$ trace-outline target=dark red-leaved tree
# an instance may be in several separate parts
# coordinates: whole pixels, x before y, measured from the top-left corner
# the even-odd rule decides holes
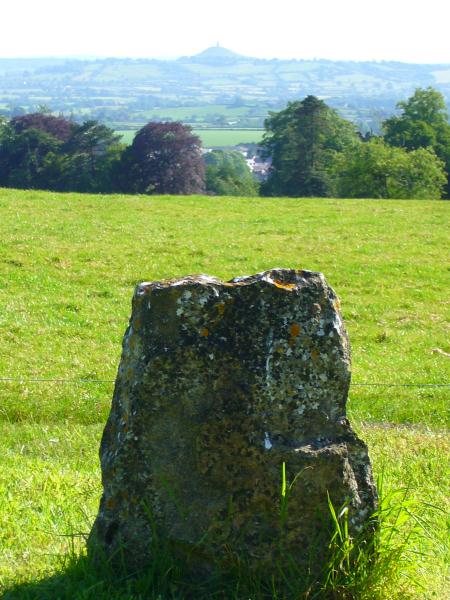
[[[76,126],[74,122],[61,116],[57,117],[49,114],[38,112],[15,117],[9,122],[14,132],[18,134],[30,129],[36,129],[44,132],[52,136],[62,142],[67,142],[71,136]]]
[[[138,131],[131,146],[124,153],[122,163],[121,184],[124,190],[150,194],[192,194],[204,192],[204,165],[201,154],[201,141],[192,131],[190,127],[177,122],[169,123],[150,122]]]

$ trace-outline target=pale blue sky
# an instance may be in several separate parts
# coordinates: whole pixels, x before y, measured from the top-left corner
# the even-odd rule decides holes
[[[70,56],[79,55],[149,57],[171,57],[194,54],[217,42],[242,54],[270,58],[317,58],[361,60],[397,60],[409,62],[450,62],[450,2],[443,0],[376,0],[270,0],[190,0],[78,0],[69,2],[65,0],[5,0],[0,8],[0,57],[25,56]]]

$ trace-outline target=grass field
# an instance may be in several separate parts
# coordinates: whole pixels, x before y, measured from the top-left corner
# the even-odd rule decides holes
[[[340,296],[353,351],[353,383],[349,404],[350,418],[369,444],[376,474],[382,472],[389,489],[410,488],[410,498],[418,507],[423,535],[410,542],[412,564],[407,564],[386,598],[445,598],[445,540],[445,458],[448,453],[448,387],[384,387],[384,384],[446,383],[450,382],[448,284],[449,280],[448,249],[449,203],[434,201],[406,201],[251,199],[192,197],[95,196],[0,190],[0,337],[0,378],[78,380],[71,382],[0,381],[0,423],[3,451],[0,460],[0,586],[4,598],[139,598],[122,594],[63,566],[73,544],[77,553],[83,538],[71,535],[88,532],[97,508],[100,490],[98,444],[111,400],[112,382],[89,384],[82,379],[114,380],[119,358],[121,340],[128,320],[132,290],[138,281],[202,272],[226,278],[279,266],[321,270]],[[376,387],[357,386],[366,383],[383,385]]]
[[[260,129],[217,129],[207,128],[209,129],[194,129],[194,133],[199,136],[204,147],[232,147],[242,143],[257,143],[261,141],[264,131]],[[136,130],[118,130],[117,133],[123,136],[121,142],[128,144],[132,143]]]

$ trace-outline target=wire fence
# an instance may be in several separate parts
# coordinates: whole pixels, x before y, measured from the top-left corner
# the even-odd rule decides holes
[[[18,377],[0,377],[0,382],[9,382],[22,384],[31,383],[57,383],[64,384],[68,383],[85,384],[94,384],[115,383],[115,379],[102,379],[51,378],[38,377],[34,378]],[[450,382],[446,383],[420,383],[416,382],[410,383],[369,382],[352,382],[351,387],[373,387],[396,388],[450,388]]]

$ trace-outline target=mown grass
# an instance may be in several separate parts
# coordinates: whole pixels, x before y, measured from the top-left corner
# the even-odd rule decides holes
[[[0,332],[1,338],[0,377],[114,380],[134,285],[140,281],[203,271],[226,278],[279,266],[298,267],[322,271],[341,297],[343,311],[353,348],[354,383],[441,383],[450,381],[448,306],[448,206],[445,202],[409,201],[373,201],[96,196],[0,190]],[[0,584],[9,598],[74,597],[138,597],[107,588],[108,582],[92,583],[92,572],[76,566],[51,579],[70,549],[74,532],[87,533],[96,511],[100,490],[97,449],[112,394],[112,383],[4,382],[0,382],[0,424],[4,449],[0,474]],[[350,392],[349,413],[369,444],[376,473],[382,472],[390,489],[409,487],[411,498],[423,506],[427,533],[410,545],[416,556],[387,598],[401,594],[424,598],[444,598],[445,517],[430,505],[444,508],[445,454],[447,446],[449,388],[355,387]]]

